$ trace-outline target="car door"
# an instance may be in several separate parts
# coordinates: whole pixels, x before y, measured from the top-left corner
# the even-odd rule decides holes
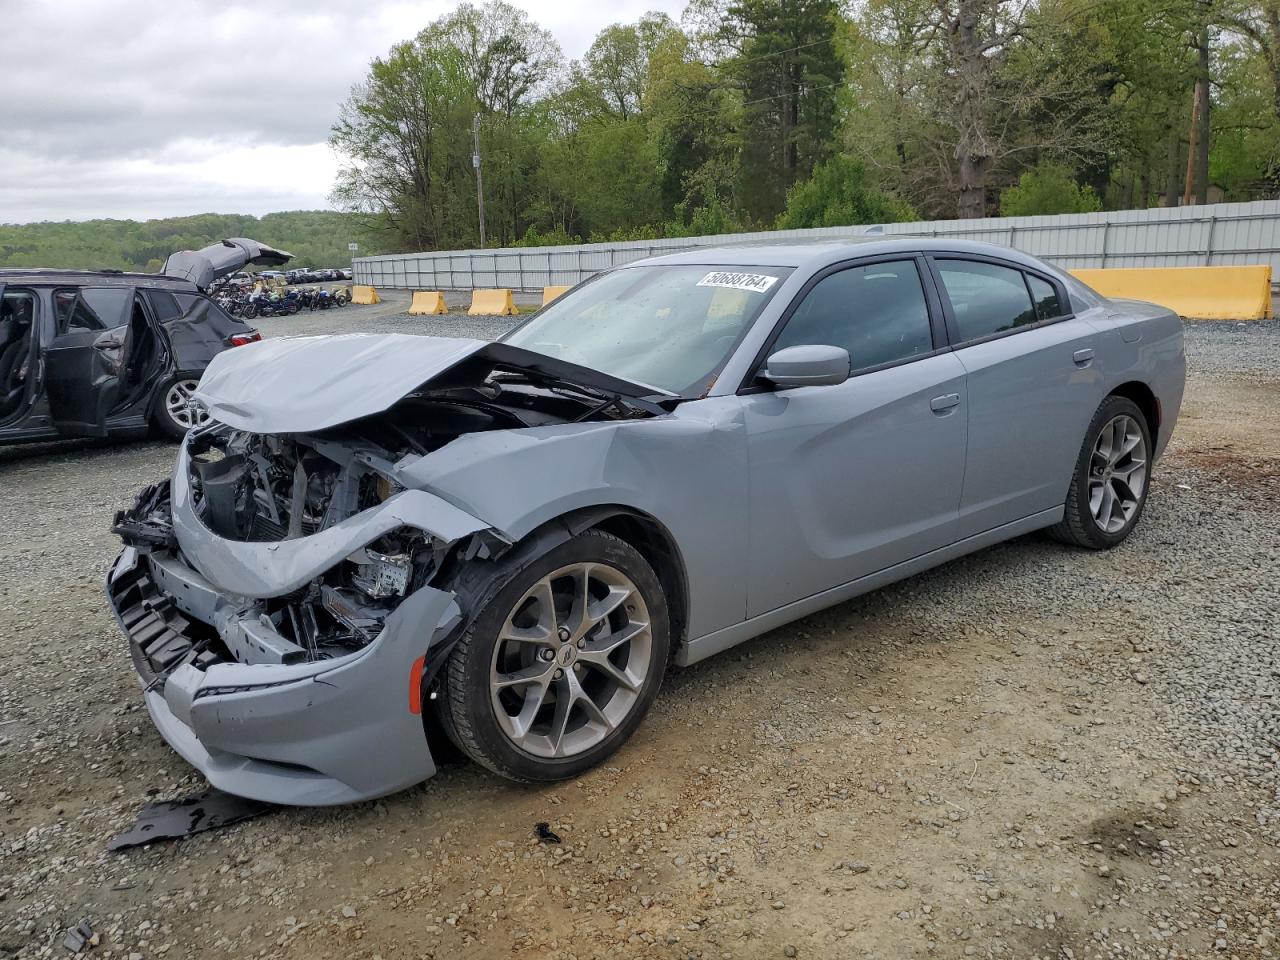
[[[129,355],[129,335],[128,312],[134,300],[133,289],[126,287],[105,287],[58,291],[55,295],[58,317],[56,336],[45,349],[45,389],[53,421],[60,432],[70,435],[105,436],[107,415],[117,402],[121,387],[119,375],[123,359]]]
[[[1099,334],[1091,324],[1070,314],[1070,301],[1059,280],[1018,265],[989,258],[939,254],[930,258],[946,313],[949,336],[967,375],[969,438],[958,530],[961,539],[1062,506],[1086,428],[1100,400],[1100,376],[1093,362]]]
[[[852,376],[841,384],[775,390],[755,380],[742,391],[751,490],[748,616],[755,616],[945,546],[954,539],[966,447],[965,370],[945,347],[939,307],[923,258],[898,256],[837,266],[815,276],[789,308],[772,343],[760,354],[759,366],[775,351],[800,344],[831,344],[849,350]]]
[[[31,407],[32,381],[38,378],[32,350],[33,342],[38,341],[39,301],[34,291],[8,287],[0,281],[0,435],[16,432],[23,428],[25,417]]]

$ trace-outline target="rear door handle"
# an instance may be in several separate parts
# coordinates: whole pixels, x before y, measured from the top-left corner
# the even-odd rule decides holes
[[[1084,348],[1074,352],[1072,358],[1074,363],[1081,366],[1086,366],[1094,359],[1094,351],[1090,348]]]
[[[943,413],[959,405],[961,396],[957,393],[953,393],[933,398],[930,402],[930,407],[933,412],[938,413]]]

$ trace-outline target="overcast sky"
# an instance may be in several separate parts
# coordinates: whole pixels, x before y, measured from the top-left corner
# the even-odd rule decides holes
[[[280,210],[325,208],[337,162],[325,142],[339,103],[363,76],[370,61],[456,5],[442,0],[263,0],[0,0],[0,33],[5,40],[0,62],[0,223],[101,218],[141,219],[206,212],[262,214]],[[511,0],[554,34],[568,57],[580,57],[598,31],[610,23],[632,21],[649,9],[664,10],[678,19],[684,0]]]

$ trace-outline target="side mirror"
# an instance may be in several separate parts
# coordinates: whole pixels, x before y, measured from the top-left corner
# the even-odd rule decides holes
[[[850,358],[846,349],[831,345],[797,345],[785,348],[769,356],[760,376],[780,388],[807,386],[835,385],[845,382],[850,374]]]

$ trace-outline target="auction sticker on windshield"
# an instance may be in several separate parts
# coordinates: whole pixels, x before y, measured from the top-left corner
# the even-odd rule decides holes
[[[711,272],[698,282],[698,286],[718,287],[736,289],[762,293],[766,291],[777,281],[777,277],[757,274],[733,272]]]

